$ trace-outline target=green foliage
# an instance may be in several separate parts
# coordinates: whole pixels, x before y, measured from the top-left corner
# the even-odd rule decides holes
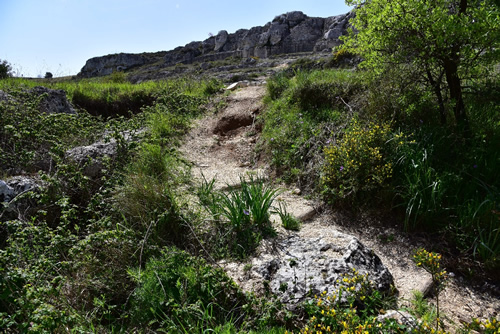
[[[267,91],[268,99],[272,100],[276,100],[280,98],[282,93],[289,87],[290,83],[290,75],[283,71],[282,71],[275,74],[268,82],[267,87]]]
[[[127,78],[126,74],[122,71],[115,71],[106,78],[109,82],[117,84],[121,83],[125,83],[127,82]]]
[[[138,284],[131,299],[132,308],[131,313],[132,320],[138,328],[148,328],[163,332],[174,333],[195,333],[222,325],[233,319],[238,319],[237,324],[241,324],[250,310],[245,296],[225,273],[222,269],[211,266],[201,259],[193,257],[186,253],[173,248],[163,249],[160,256],[150,259],[143,270],[137,269],[132,273]]]
[[[441,269],[441,265],[440,262],[441,258],[441,254],[426,251],[425,249],[420,249],[415,252],[414,256],[414,260],[418,267],[422,267],[429,273],[432,275],[433,286],[436,298],[436,308],[437,312],[436,321],[436,330],[439,330],[440,327],[443,327],[440,321],[439,294],[444,288],[448,276],[446,271]]]
[[[214,180],[210,181],[204,180],[198,191],[198,195],[200,202],[205,208],[214,220],[217,226],[216,230],[220,235],[216,238],[217,241],[215,253],[222,253],[219,255],[227,255],[226,252],[239,258],[245,258],[253,252],[263,238],[274,234],[275,232],[270,220],[273,202],[278,194],[278,190],[274,189],[263,179],[250,176],[248,180],[242,177],[240,179],[240,187],[236,188],[231,188],[226,192],[218,192],[213,190]]]
[[[65,254],[68,248],[68,244],[75,240],[73,235],[63,229],[53,230],[43,221],[34,220],[29,222],[13,221],[4,223],[9,235],[8,246],[0,252],[0,293],[0,322],[4,329],[33,333],[51,333],[72,324],[73,320],[70,314],[66,314],[65,309],[66,305],[60,291],[64,281],[62,274],[67,268],[67,263],[61,255]]]
[[[474,331],[480,333],[489,334],[493,334],[498,333],[499,330],[500,332],[500,323],[497,319],[493,318],[484,320],[477,319],[473,319],[473,321],[468,324],[465,325],[465,329],[467,332]]]
[[[248,180],[242,177],[240,179],[241,185],[237,188],[231,188],[227,191],[218,191],[214,190],[215,179],[208,181],[204,178],[197,192],[200,203],[205,209],[216,226],[215,230],[219,236],[212,238],[216,240],[214,253],[218,256],[232,255],[240,258],[244,258],[251,254],[263,238],[275,234],[270,219],[270,215],[273,211],[273,202],[278,194],[278,190],[274,189],[263,179],[250,176]]]
[[[5,60],[1,61],[0,62],[0,80],[8,78],[12,76],[12,68],[10,64]]]
[[[347,274],[339,281],[340,287],[329,295],[325,290],[320,296],[315,296],[314,300],[306,304],[306,311],[309,317],[307,324],[300,332],[305,334],[310,333],[331,333],[350,332],[355,330],[360,333],[368,333],[391,332],[400,328],[395,322],[380,323],[375,321],[378,311],[384,303],[384,298],[380,294],[370,283],[366,275],[362,275],[355,271]]]
[[[394,158],[399,147],[403,146],[406,139],[402,133],[394,134],[389,124],[369,124],[365,127],[355,120],[338,142],[325,147],[325,161],[323,169],[322,183],[324,188],[323,193],[332,200],[347,201],[351,203],[357,200],[368,199],[373,201],[375,195],[387,186],[392,175],[393,171]]]
[[[87,145],[97,140],[97,135],[103,131],[105,127],[102,121],[85,113],[80,113],[76,115],[64,114],[48,114],[38,112],[38,105],[42,97],[34,97],[18,90],[8,90],[7,92],[23,102],[22,104],[11,100],[0,102],[0,166],[5,170],[20,168],[31,172],[46,168],[52,158],[52,154],[58,155],[65,150],[78,145]]]
[[[174,111],[187,110],[191,111],[199,106],[201,100],[206,101],[207,97],[216,93],[223,86],[220,81],[213,79],[196,80],[188,78],[164,81],[149,81],[138,84],[127,82],[124,72],[115,72],[108,77],[77,80],[67,80],[63,81],[51,80],[47,82],[43,82],[14,78],[0,81],[0,90],[25,90],[41,84],[49,88],[65,90],[70,101],[77,107],[85,109],[88,113],[105,117],[128,116],[141,112],[144,107],[152,106],[158,99],[164,99],[159,104],[165,104],[168,109]]]
[[[178,187],[187,182],[188,168],[175,152],[172,143],[188,128],[189,120],[199,113],[199,105],[207,100],[207,94],[214,91],[218,82],[182,80],[143,85],[155,97],[156,105],[150,106],[144,115],[106,120],[81,112],[77,115],[40,114],[36,108],[40,98],[34,98],[25,91],[37,83],[32,81],[8,79],[2,81],[2,89],[15,98],[1,102],[0,123],[2,172],[37,171],[40,161],[50,161],[50,169],[37,173],[42,182],[41,189],[26,193],[15,201],[27,201],[32,208],[19,214],[21,220],[7,221],[2,208],[0,227],[2,235],[0,246],[0,325],[9,332],[51,333],[67,331],[67,327],[79,332],[126,332],[132,329],[129,299],[137,284],[128,273],[128,269],[143,266],[164,244],[181,243],[189,237],[183,211],[178,199]],[[118,153],[114,160],[103,160],[104,169],[98,178],[90,179],[82,173],[84,168],[67,159],[65,152],[74,146],[87,145],[98,140],[116,140]],[[95,84],[95,96],[142,88],[110,81],[102,82],[81,81],[82,86]],[[122,132],[132,133],[157,119],[156,128],[145,134],[141,145],[127,142]],[[65,87],[73,91],[78,83],[52,80],[48,85],[53,88]],[[170,114],[165,122],[159,113]]]
[[[408,1],[383,1],[347,0],[348,5],[356,5],[356,16],[351,22],[354,28],[348,37],[344,39],[346,48],[360,54],[364,60],[362,66],[377,74],[382,74],[387,68],[394,68],[410,77],[417,76],[416,84],[424,83],[435,96],[436,103],[440,106],[441,122],[445,123],[449,114],[445,102],[447,97],[454,100],[453,113],[456,122],[468,128],[462,91],[464,79],[486,74],[485,68],[497,59],[500,27],[500,17],[497,5],[492,1],[451,1],[447,0],[431,1],[412,0]]]
[[[410,230],[422,228],[445,229],[452,233],[458,246],[493,266],[498,265],[499,243],[497,229],[499,195],[498,180],[493,166],[497,164],[500,158],[494,144],[490,143],[486,136],[481,143],[475,140],[464,143],[459,142],[456,137],[439,128],[422,126],[415,135],[416,143],[403,146],[394,172],[395,203],[405,209],[405,228]],[[452,166],[449,161],[457,161]]]
[[[300,220],[291,214],[286,210],[286,205],[280,201],[279,200],[278,206],[275,210],[274,213],[278,214],[282,223],[282,225],[285,229],[290,230],[296,231],[300,230],[301,222]]]
[[[436,322],[437,314],[436,307],[432,305],[426,300],[421,292],[417,290],[412,291],[413,295],[413,299],[410,300],[411,304],[411,312],[420,319],[424,322],[429,324]]]
[[[345,122],[350,119],[352,109],[356,102],[356,95],[362,87],[360,77],[354,72],[343,70],[324,70],[326,71],[298,72],[295,77],[291,78],[283,74],[278,74],[269,80],[267,101],[268,109],[263,117],[264,122],[263,135],[265,151],[270,155],[271,163],[287,182],[296,182],[315,189],[319,180],[319,171],[315,166],[319,165],[322,159],[322,148],[335,132],[340,130]]]
[[[462,251],[481,259],[494,269],[498,264],[500,230],[497,228],[499,207],[499,180],[495,171],[500,159],[498,151],[499,127],[498,73],[492,70],[485,78],[468,77],[464,98],[472,130],[466,139],[452,127],[441,126],[440,109],[432,88],[423,84],[419,73],[408,64],[383,69],[380,75],[339,70],[300,72],[281,72],[269,80],[266,101],[268,108],[262,118],[264,122],[261,149],[268,154],[272,165],[284,181],[296,183],[304,188],[321,190],[331,199],[376,204],[378,209],[393,207],[394,211],[404,214],[404,226],[407,231],[423,229],[447,232]],[[392,131],[373,139],[361,126],[356,137],[350,129],[353,115],[363,124],[389,124],[399,131]],[[347,159],[348,148],[354,151]],[[411,141],[404,133],[411,134]]]
[[[445,186],[442,180],[436,171],[432,166],[430,159],[429,152],[417,145],[406,147],[399,161],[399,167],[403,169],[401,173],[404,178],[399,185],[398,191],[398,195],[405,204],[405,230],[415,229],[419,224],[425,224],[426,221],[430,223],[431,217],[440,217],[443,213],[443,201],[445,194]]]
[[[164,149],[159,144],[149,143],[143,143],[140,148],[135,160],[128,168],[124,181],[124,185],[120,187],[115,197],[117,207],[123,214],[127,221],[127,225],[144,235],[145,240],[161,245],[171,241],[179,245],[187,236],[186,227],[183,222],[180,210],[180,205],[175,188],[188,181],[188,168],[174,153]]]

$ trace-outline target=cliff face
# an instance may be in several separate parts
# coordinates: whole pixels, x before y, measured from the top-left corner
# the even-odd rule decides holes
[[[346,14],[325,18],[309,17],[301,12],[295,11],[275,17],[273,21],[265,25],[247,29],[241,29],[231,34],[224,30],[204,41],[198,42],[192,42],[186,45],[164,53],[148,54],[127,54],[123,53],[92,58],[88,60],[78,76],[88,77],[108,75],[114,71],[126,70],[131,68],[149,63],[157,62],[163,58],[164,66],[171,66],[179,63],[188,64],[195,62],[204,62],[224,59],[229,57],[246,58],[253,57],[266,58],[275,55],[305,52],[314,52],[329,51],[332,47],[340,44],[339,37],[346,33],[349,19],[353,16],[352,12]]]

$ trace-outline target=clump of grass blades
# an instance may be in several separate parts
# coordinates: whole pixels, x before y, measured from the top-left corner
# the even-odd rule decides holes
[[[278,207],[276,207],[274,213],[278,214],[281,220],[282,224],[282,225],[285,229],[290,230],[296,231],[300,230],[301,222],[298,218],[295,217],[287,211],[286,206],[282,201],[279,201]]]
[[[205,177],[197,193],[200,203],[209,213],[215,222],[220,235],[217,239],[220,247],[227,248],[230,254],[240,258],[244,258],[250,254],[258,245],[263,238],[274,235],[275,231],[270,220],[270,215],[272,211],[273,202],[279,193],[278,189],[273,189],[264,179],[251,176],[247,179],[240,177],[240,186],[231,188],[227,191],[214,191],[215,178],[208,182]]]
[[[275,233],[270,221],[270,212],[273,202],[277,195],[278,191],[269,186],[263,179],[250,177],[248,181],[241,177],[241,187],[238,189],[230,189],[228,193],[222,193],[220,198],[221,202],[221,214],[228,220],[236,239],[235,247],[240,256],[244,257],[251,253],[258,245],[262,238],[271,235]]]

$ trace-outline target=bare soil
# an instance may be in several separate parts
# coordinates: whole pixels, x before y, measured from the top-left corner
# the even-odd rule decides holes
[[[259,139],[259,131],[254,121],[256,116],[263,111],[262,99],[265,93],[265,84],[240,88],[227,96],[225,108],[221,111],[207,116],[197,122],[186,138],[181,150],[185,157],[194,164],[193,177],[199,180],[204,176],[209,180],[216,177],[216,187],[222,189],[228,186],[237,186],[241,176],[252,174],[270,178],[269,167],[255,157],[255,146]],[[404,234],[397,221],[389,224],[382,219],[368,213],[355,215],[327,210],[320,212],[321,203],[317,203],[300,196],[300,189],[287,189],[278,199],[285,202],[289,211],[304,222],[299,232],[288,232],[281,227],[278,218],[274,216],[276,228],[279,234],[294,233],[305,236],[321,235],[332,229],[353,235],[377,254],[393,275],[395,286],[398,291],[398,307],[403,308],[411,307],[412,291],[417,290],[427,295],[429,303],[435,303],[435,298],[432,294],[432,281],[429,274],[416,266],[412,259],[413,254],[417,248],[428,246],[425,236]],[[500,318],[500,298],[494,284],[466,279],[461,275],[450,272],[450,278],[445,289],[440,295],[440,308],[449,331],[453,331],[464,322],[470,322],[472,318],[484,319],[494,317]],[[225,263],[224,266],[230,276],[246,290],[259,290],[260,283],[252,279],[245,270],[245,263]],[[256,254],[265,252],[267,248],[265,243]],[[242,118],[247,121],[237,125]]]

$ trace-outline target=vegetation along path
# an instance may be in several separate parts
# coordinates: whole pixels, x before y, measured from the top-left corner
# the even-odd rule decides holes
[[[252,175],[266,178],[273,184],[269,166],[258,158],[256,151],[260,138],[260,131],[256,118],[265,110],[262,100],[266,92],[265,82],[259,82],[253,85],[244,86],[228,92],[224,108],[215,114],[210,114],[199,120],[188,134],[180,150],[193,165],[192,172],[194,178],[200,182],[215,179],[214,188],[238,187],[240,179]],[[430,292],[432,288],[432,278],[427,272],[416,266],[412,258],[415,250],[423,245],[422,240],[417,237],[404,234],[396,227],[388,227],[368,214],[355,217],[340,213],[320,209],[321,204],[301,196],[301,189],[288,189],[283,185],[275,185],[284,191],[278,196],[278,203],[285,203],[288,212],[303,222],[299,232],[283,229],[278,215],[272,216],[274,227],[278,232],[274,240],[287,238],[294,234],[301,238],[319,237],[340,232],[353,235],[377,254],[393,276],[395,287],[398,291],[398,307],[402,309],[411,307],[415,302],[414,291],[419,291],[433,303],[435,299]],[[500,309],[500,301],[489,292],[491,287],[479,284],[480,288],[468,286],[462,278],[450,273],[450,278],[440,296],[440,307],[446,323],[452,328],[457,328],[461,322],[470,321],[471,317],[478,318],[488,318],[495,317]],[[256,271],[248,268],[258,268],[269,253],[273,252],[273,240],[265,240],[252,257],[244,262],[220,262],[225,270],[244,290],[258,293],[262,292],[264,278]]]

